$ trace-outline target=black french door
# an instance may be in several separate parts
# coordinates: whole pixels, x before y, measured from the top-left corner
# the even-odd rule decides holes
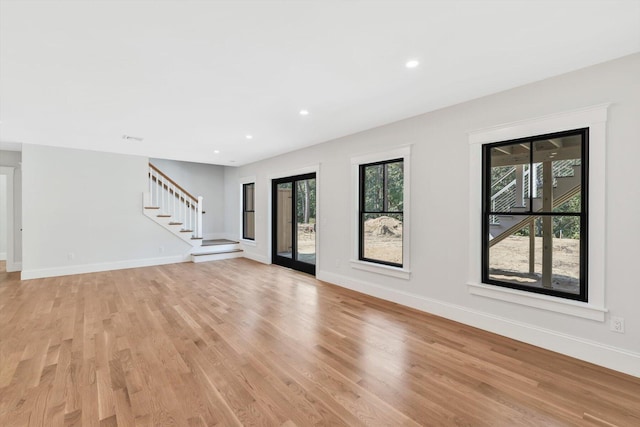
[[[272,263],[315,275],[316,253],[316,173],[305,174],[272,180]]]

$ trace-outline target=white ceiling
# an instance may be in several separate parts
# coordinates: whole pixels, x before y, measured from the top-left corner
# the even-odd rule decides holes
[[[0,143],[29,143],[89,149],[227,165],[240,165],[262,159],[636,52],[640,50],[640,0],[468,1],[359,1],[355,0],[289,1],[0,1]],[[404,67],[408,59],[419,59],[420,67],[411,70]],[[122,135],[142,137],[144,141],[122,140]],[[311,112],[306,118],[299,115],[301,108]]]

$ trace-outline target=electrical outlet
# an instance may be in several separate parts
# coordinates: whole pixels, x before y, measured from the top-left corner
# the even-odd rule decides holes
[[[615,316],[611,316],[610,321],[610,330],[614,332],[620,333],[624,333],[624,318]]]

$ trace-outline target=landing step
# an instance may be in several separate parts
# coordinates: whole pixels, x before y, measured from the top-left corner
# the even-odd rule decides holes
[[[239,249],[234,249],[234,250],[214,252],[207,252],[192,254],[191,257],[191,261],[195,263],[228,259],[234,258],[241,257],[243,250]]]
[[[211,246],[226,245],[237,244],[240,242],[226,239],[210,239],[208,240],[203,240],[202,245],[203,246]]]

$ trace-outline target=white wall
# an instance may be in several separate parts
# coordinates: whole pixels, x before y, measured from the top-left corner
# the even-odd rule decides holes
[[[21,267],[22,255],[22,187],[21,152],[17,151],[0,150],[0,167],[4,167],[13,168],[13,176],[11,180],[5,175],[7,182],[13,181],[13,200],[7,200],[7,205],[13,207],[13,225],[12,230],[7,230],[7,233],[13,233],[13,261],[7,260],[7,268],[11,262],[13,264],[15,271],[19,271]],[[7,255],[10,252],[7,247]]]
[[[142,210],[142,194],[148,187],[148,158],[142,157],[23,144],[22,154],[23,172],[23,247],[23,279],[159,264],[184,260],[192,247],[143,215]]]
[[[7,210],[7,179],[6,175],[0,175],[0,260],[5,261],[7,258],[7,238],[8,240],[7,228],[8,224],[7,223],[8,219]]]
[[[238,182],[233,183],[231,177],[256,176],[256,246],[245,246],[249,258],[268,260],[268,205],[269,177],[281,172],[320,163],[319,271],[319,278],[545,347],[640,376],[640,276],[636,267],[639,256],[640,228],[636,225],[640,214],[640,192],[637,175],[640,150],[640,54],[631,56],[412,118],[242,167],[227,176],[228,205],[226,223],[228,230],[238,230]],[[626,334],[610,332],[608,324],[473,295],[467,290],[469,255],[469,153],[468,132],[501,124],[538,117],[611,101],[607,134],[606,214],[606,305],[612,315],[625,317]],[[412,144],[411,194],[411,280],[403,280],[350,268],[351,250],[354,233],[350,157]]]
[[[195,197],[203,196],[203,210],[207,213],[203,214],[203,235],[205,239],[226,238],[224,220],[225,222],[224,203],[225,188],[224,181],[225,168],[223,166],[189,162],[160,159],[154,158],[149,161]]]

